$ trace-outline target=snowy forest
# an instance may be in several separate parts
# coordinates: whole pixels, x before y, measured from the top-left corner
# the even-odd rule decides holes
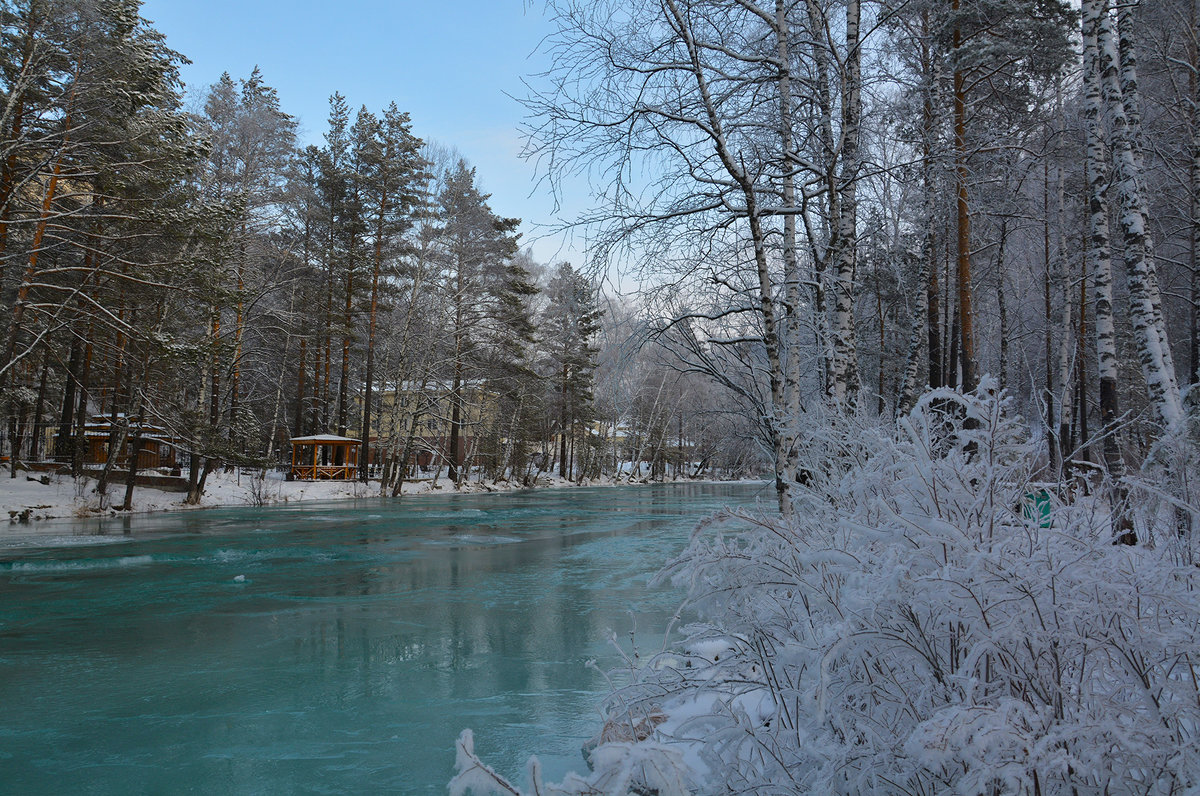
[[[563,3],[553,47],[558,65],[528,101],[536,114],[528,145],[552,178],[586,170],[603,201],[577,224],[589,230],[593,258],[624,263],[649,282],[646,311],[660,322],[658,341],[749,405],[778,477],[781,509],[801,469],[796,441],[803,416],[816,404],[894,418],[910,411],[925,388],[975,391],[985,374],[1010,395],[1044,441],[1048,470],[1094,464],[1119,481],[1125,466],[1142,462],[1154,440],[1183,421],[1182,388],[1194,380],[1197,366],[1197,134],[1195,8],[1187,3],[1085,5],[1082,14],[1056,2],[850,3],[663,2],[628,6]]]
[[[743,405],[774,471],[778,514],[729,513],[696,530],[690,547],[660,575],[689,586],[687,640],[661,650],[631,649],[590,754],[592,772],[549,785],[531,760],[528,793],[1185,793],[1200,787],[1196,515],[1197,415],[1189,393],[1200,365],[1200,54],[1195,1],[919,0],[641,0],[593,3],[551,0],[553,68],[530,85],[528,151],[560,189],[584,175],[600,200],[572,225],[586,232],[594,263],[619,264],[647,284],[641,299],[656,342]],[[520,791],[475,754],[473,734],[463,732],[452,793]]]
[[[641,345],[650,333],[629,301],[609,300],[580,266],[536,263],[515,232],[519,222],[492,208],[475,170],[447,146],[418,139],[408,114],[397,107],[355,110],[343,94],[332,96],[321,145],[300,145],[296,125],[259,69],[185,96],[179,74],[182,59],[129,0],[33,0],[3,3],[3,172],[0,176],[0,247],[7,326],[2,382],[5,452],[18,467],[48,461],[100,477],[100,494],[142,436],[171,442],[171,463],[189,478],[191,501],[198,500],[212,469],[286,464],[291,437],[328,434],[363,440],[361,475],[394,495],[417,462],[459,484],[470,475],[532,483],[544,471],[579,480],[607,474],[660,478],[709,472],[749,474],[761,462],[752,434],[706,385]]]
[[[1200,607],[1196,540],[1199,418],[1188,388],[1200,379],[1200,49],[1197,1],[1014,0],[547,0],[549,71],[527,78],[525,147],[546,191],[588,192],[588,211],[560,225],[585,244],[586,263],[537,263],[474,170],[445,145],[420,140],[403,108],[355,109],[345,95],[332,96],[321,145],[303,146],[267,75],[224,76],[188,105],[176,54],[130,0],[1,0],[0,293],[9,319],[0,382],[9,470],[49,460],[85,473],[89,430],[105,417],[106,451],[122,452],[149,428],[174,443],[194,497],[215,468],[274,466],[290,438],[326,434],[363,441],[361,477],[394,494],[421,457],[457,484],[465,479],[770,473],[775,487],[770,511],[715,517],[662,576],[687,582],[697,622],[683,645],[631,653],[585,775],[548,786],[531,762],[531,793],[1188,793],[1200,788]],[[488,767],[463,733],[453,793],[521,790]],[[97,463],[101,491],[120,457]],[[638,285],[619,299],[604,284]]]

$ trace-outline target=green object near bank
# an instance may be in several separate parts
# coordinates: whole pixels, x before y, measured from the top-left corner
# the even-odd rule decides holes
[[[1051,528],[1051,500],[1049,491],[1041,489],[1025,494],[1022,509],[1023,517],[1032,520],[1037,519],[1041,528]]]

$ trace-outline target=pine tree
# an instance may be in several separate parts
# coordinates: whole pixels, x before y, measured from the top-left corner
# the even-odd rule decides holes
[[[81,429],[88,407],[88,380],[94,376],[101,384],[100,398],[111,410],[140,412],[146,405],[151,373],[167,352],[179,350],[177,341],[162,323],[161,310],[170,294],[186,286],[190,270],[176,266],[185,258],[188,212],[185,176],[201,153],[181,107],[178,67],[181,56],[167,48],[162,36],[138,15],[138,3],[131,0],[78,3],[61,1],[4,5],[5,41],[20,41],[21,70],[5,70],[9,117],[4,121],[3,229],[5,261],[21,268],[5,268],[9,321],[0,379],[8,389],[10,456],[17,461],[25,432],[39,430],[47,403],[62,406],[60,420]],[[60,428],[58,452],[78,463],[78,436]],[[35,402],[22,398],[32,374],[24,362],[42,361]],[[114,424],[109,469],[121,454],[128,423]],[[54,359],[70,363],[58,380],[48,371]],[[48,393],[57,380],[64,400],[52,402]],[[30,452],[40,449],[31,439]]]
[[[539,327],[544,349],[547,381],[555,387],[553,397],[546,403],[556,409],[559,444],[559,476],[566,478],[572,475],[570,453],[578,447],[582,448],[591,437],[591,423],[595,416],[593,385],[597,351],[594,342],[599,329],[602,312],[598,306],[595,288],[586,277],[564,262],[558,266],[545,291],[548,303],[541,313]],[[584,467],[578,467],[577,472],[582,478]]]
[[[295,149],[296,122],[281,110],[276,91],[268,86],[256,66],[248,78],[236,82],[225,72],[208,93],[201,129],[211,145],[202,184],[209,201],[224,203],[232,217],[232,233],[224,248],[229,262],[222,262],[217,278],[230,280],[220,293],[228,292],[233,308],[213,307],[214,317],[233,309],[233,337],[230,346],[228,420],[236,451],[244,451],[252,424],[248,422],[251,411],[242,409],[243,375],[247,352],[247,327],[257,327],[247,316],[248,307],[261,306],[261,297],[278,286],[264,274],[274,256],[268,244],[268,232],[276,223],[286,170]],[[216,378],[226,367],[223,362],[213,365]],[[221,414],[218,395],[217,416]]]
[[[532,326],[520,299],[534,290],[525,271],[512,261],[517,249],[516,227],[520,220],[496,216],[486,202],[489,197],[477,189],[475,171],[461,161],[446,174],[438,201],[443,276],[441,282],[448,338],[445,359],[448,373],[447,396],[450,405],[449,430],[446,451],[449,478],[457,484],[465,478],[466,443],[464,437],[465,415],[470,394],[479,390],[489,364],[494,367],[507,360],[511,364],[513,356],[532,335]]]
[[[371,275],[368,328],[364,369],[364,388],[361,433],[364,457],[370,450],[374,390],[377,322],[380,309],[381,282],[394,274],[404,235],[412,225],[414,213],[421,198],[417,192],[424,165],[419,153],[423,143],[412,134],[409,116],[392,103],[381,120],[369,115],[357,127],[356,147],[363,152],[362,186],[364,211],[371,245]],[[360,477],[365,481],[368,476],[368,468],[360,467]]]

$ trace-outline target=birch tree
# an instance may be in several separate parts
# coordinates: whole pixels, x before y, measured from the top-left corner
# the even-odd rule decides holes
[[[795,474],[794,425],[805,395],[826,388],[840,402],[851,403],[859,385],[853,327],[853,280],[857,244],[855,186],[860,177],[858,142],[860,63],[859,4],[850,2],[841,21],[824,4],[719,0],[641,0],[633,4],[563,2],[550,4],[558,30],[550,44],[559,65],[549,75],[551,87],[527,101],[538,120],[531,132],[530,153],[541,160],[552,182],[575,170],[591,171],[603,182],[604,205],[578,222],[593,235],[593,265],[634,258],[652,284],[669,272],[669,292],[685,284],[717,284],[729,303],[687,318],[690,329],[726,322],[754,334],[754,340],[727,340],[719,333],[705,345],[762,346],[763,366],[755,371],[769,398],[756,413],[774,468],[781,511],[789,511]],[[833,272],[833,321],[826,317],[826,266]],[[801,275],[800,250],[811,258],[812,276]],[[817,350],[804,340],[808,330],[816,330]]]
[[[860,165],[861,73],[860,0],[847,0],[846,7],[844,65],[842,76],[842,114],[840,172],[837,187],[838,197],[834,254],[834,351],[832,383],[834,397],[841,403],[853,404],[860,389],[855,341],[853,293],[858,251],[857,200],[857,184]]]
[[[1113,175],[1121,211],[1118,216],[1123,236],[1123,251],[1134,333],[1147,390],[1158,421],[1166,430],[1177,429],[1183,420],[1183,410],[1163,318],[1148,233],[1135,128],[1130,121],[1130,110],[1136,111],[1139,103],[1134,65],[1128,61],[1122,66],[1118,52],[1112,17],[1106,8],[1091,12],[1096,21],[1096,33],[1101,91],[1106,114],[1111,123]]]

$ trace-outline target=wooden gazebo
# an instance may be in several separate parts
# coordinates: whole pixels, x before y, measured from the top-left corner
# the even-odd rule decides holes
[[[320,434],[292,438],[292,464],[289,476],[294,480],[351,480],[357,475],[358,457],[361,440],[329,434]]]

